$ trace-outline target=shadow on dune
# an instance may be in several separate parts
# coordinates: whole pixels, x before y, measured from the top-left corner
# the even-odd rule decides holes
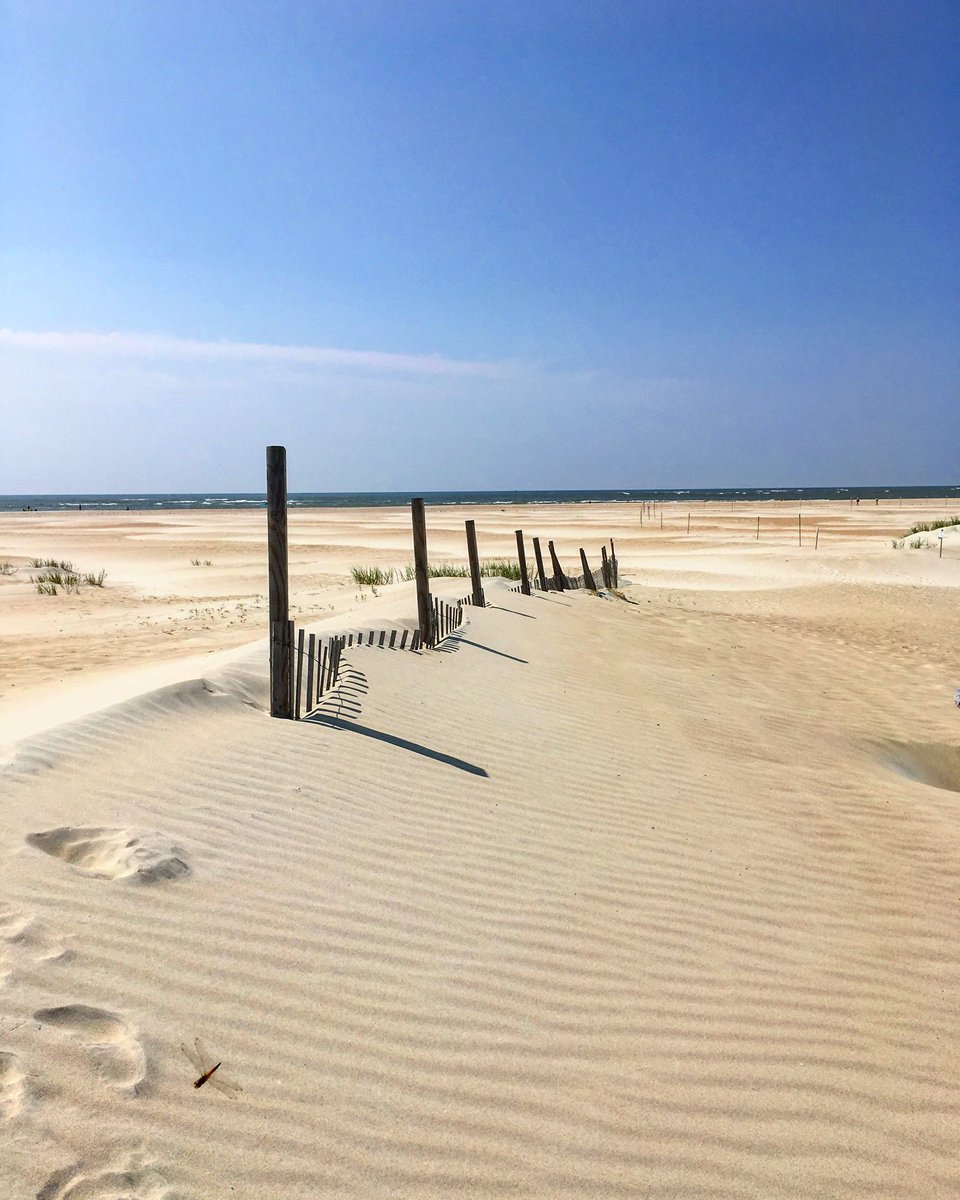
[[[481,777],[488,777],[488,773],[483,768],[450,755],[442,753],[425,746],[382,731],[359,725],[347,719],[327,715],[319,710],[304,719],[306,723],[325,726],[332,729],[347,731],[371,738]]]
[[[487,771],[476,765],[409,740],[369,727],[357,724],[355,720],[362,712],[362,698],[369,691],[367,679],[363,672],[347,664],[341,674],[337,688],[323,697],[318,706],[304,718],[301,723],[324,726],[330,729],[352,732],[422,756],[481,777],[488,777]]]
[[[456,653],[461,644],[473,647],[527,666],[529,661],[492,648],[476,642],[463,636],[458,630],[447,637],[444,641],[434,648],[434,653]]]
[[[516,610],[508,609],[498,605],[489,604],[485,607],[499,611],[504,612],[523,617],[527,619],[538,619],[532,614],[522,613]]]

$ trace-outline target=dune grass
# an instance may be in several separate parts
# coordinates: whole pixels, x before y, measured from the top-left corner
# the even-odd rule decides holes
[[[49,595],[56,595],[61,587],[66,593],[79,593],[81,586],[86,586],[103,588],[107,572],[103,569],[97,572],[78,572],[74,565],[47,559],[46,569],[31,578],[38,594]],[[34,566],[38,566],[38,560],[34,560]]]
[[[357,584],[363,586],[379,587],[399,582],[410,581],[415,578],[415,568],[411,563],[402,568],[384,568],[373,566],[351,566],[351,575]],[[481,561],[480,568],[481,577],[502,577],[513,580],[520,580],[520,570],[518,562],[506,559],[490,559]],[[428,577],[433,578],[468,578],[470,573],[468,564],[451,562],[431,563],[428,568]]]
[[[35,558],[30,561],[33,568],[52,568],[64,572],[73,573],[77,570],[73,563],[66,560],[59,560],[52,558]]]
[[[912,526],[907,536],[918,533],[927,532],[939,529],[960,525],[960,516],[955,516],[950,518],[946,518],[931,522],[920,522]]]

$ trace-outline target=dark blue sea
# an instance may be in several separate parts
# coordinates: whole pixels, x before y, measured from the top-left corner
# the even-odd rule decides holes
[[[495,490],[491,491],[299,493],[288,494],[289,508],[355,508],[407,506],[414,495],[421,495],[430,505],[519,505],[561,503],[630,503],[655,501],[772,501],[960,498],[960,484],[927,486],[821,487],[768,488],[523,491]],[[89,509],[150,511],[155,510],[265,508],[266,494],[211,492],[189,494],[69,494],[0,496],[0,511]]]

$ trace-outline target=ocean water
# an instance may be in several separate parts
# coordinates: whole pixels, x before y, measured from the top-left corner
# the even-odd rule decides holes
[[[407,506],[414,495],[420,495],[430,505],[516,505],[562,503],[708,501],[833,500],[960,499],[960,485],[929,486],[689,489],[670,489],[523,491],[368,492],[326,493],[301,492],[288,494],[289,508],[355,508]],[[212,492],[205,493],[0,495],[0,511],[60,511],[74,509],[151,511],[155,510],[265,508],[265,494]]]

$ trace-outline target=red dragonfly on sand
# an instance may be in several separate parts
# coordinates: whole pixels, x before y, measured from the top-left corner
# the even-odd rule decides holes
[[[200,1074],[193,1086],[198,1089],[208,1082],[217,1090],[234,1099],[243,1090],[240,1086],[216,1074],[223,1062],[214,1062],[203,1046],[202,1041],[198,1037],[194,1042],[194,1049],[185,1044],[181,1044],[182,1051]]]

